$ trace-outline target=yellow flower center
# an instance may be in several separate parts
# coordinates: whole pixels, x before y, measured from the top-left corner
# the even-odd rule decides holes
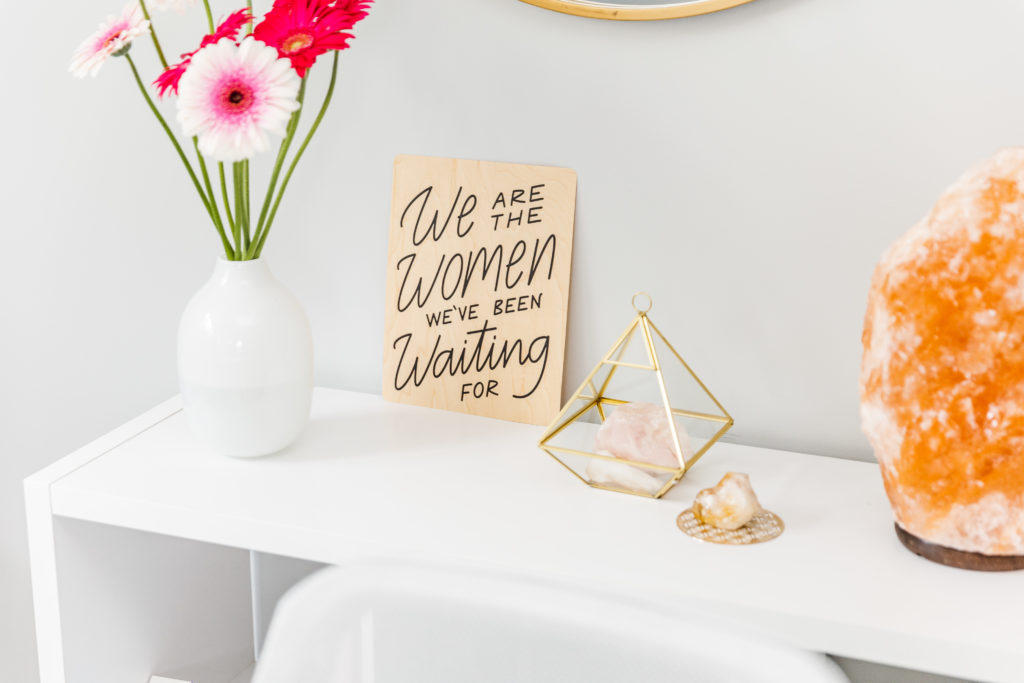
[[[307,48],[313,44],[314,40],[312,36],[308,33],[303,32],[294,34],[285,39],[282,44],[282,51],[289,55]]]
[[[103,42],[104,47],[108,47],[122,39],[124,32],[122,29],[118,29],[108,35]]]

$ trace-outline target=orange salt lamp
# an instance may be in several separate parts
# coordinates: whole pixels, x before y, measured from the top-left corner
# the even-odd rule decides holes
[[[1024,568],[1024,149],[1006,149],[968,172],[942,196],[929,215],[889,248],[874,272],[862,338],[864,347],[860,377],[862,426],[875,451],[894,513],[899,537],[911,550],[932,560],[964,568],[996,570]]]

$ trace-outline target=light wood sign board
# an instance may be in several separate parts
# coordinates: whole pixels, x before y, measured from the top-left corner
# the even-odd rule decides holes
[[[542,425],[554,418],[560,408],[575,209],[576,172],[562,168],[400,155],[395,162],[389,243],[383,393],[388,400]]]

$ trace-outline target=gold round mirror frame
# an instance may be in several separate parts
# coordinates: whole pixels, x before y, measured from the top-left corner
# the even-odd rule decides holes
[[[610,3],[601,3],[588,0],[521,0],[531,5],[572,15],[609,20],[634,21],[673,19],[715,12],[751,2],[753,0],[694,0],[661,6],[655,5],[618,5]]]

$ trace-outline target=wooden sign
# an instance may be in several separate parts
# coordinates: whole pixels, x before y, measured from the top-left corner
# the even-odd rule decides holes
[[[576,174],[571,169],[412,156],[396,158],[389,243],[383,394],[389,400],[542,425],[554,418],[560,408],[575,208]]]

